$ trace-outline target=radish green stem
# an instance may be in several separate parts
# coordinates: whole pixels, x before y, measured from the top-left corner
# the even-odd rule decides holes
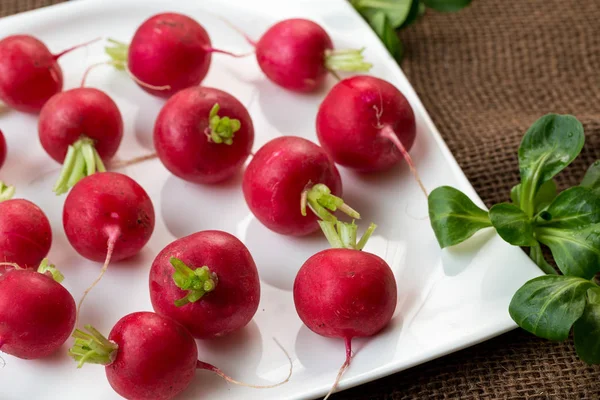
[[[338,219],[330,212],[334,212],[338,209],[353,218],[360,219],[360,214],[345,203],[341,198],[331,194],[331,190],[324,184],[318,184],[306,189],[301,195],[301,212],[303,216],[307,216],[306,209],[307,204],[314,213],[320,218],[325,221],[335,222]]]
[[[73,347],[69,349],[69,354],[74,360],[78,362],[78,368],[80,368],[86,363],[106,365],[110,365],[116,358],[118,349],[118,345],[106,338],[91,325],[86,325],[85,328],[89,334],[77,329],[73,332],[72,337],[76,339]]]
[[[84,177],[94,174],[96,172],[105,172],[106,170],[103,162],[94,147],[94,142],[87,137],[83,137],[68,147],[66,158],[63,163],[63,168],[57,182],[54,187],[54,192],[58,195],[64,194],[80,180]]]
[[[38,268],[37,272],[42,273],[40,274],[45,274],[49,273],[54,280],[59,283],[61,283],[64,279],[64,275],[52,264],[50,264],[47,258],[44,258],[41,262]]]
[[[218,281],[217,275],[206,266],[201,267],[194,270],[188,266],[181,260],[171,256],[170,262],[174,269],[173,279],[177,287],[188,292],[186,296],[174,302],[177,307],[198,301],[206,294],[214,290],[217,285]]]
[[[353,49],[331,50],[327,50],[325,53],[325,65],[326,69],[332,72],[338,71],[351,72],[364,72],[369,71],[373,64],[364,61],[363,54],[364,48],[362,49]]]
[[[209,114],[209,126],[206,130],[206,134],[210,142],[219,144],[223,143],[227,145],[233,145],[234,134],[241,128],[241,124],[239,120],[230,118],[226,116],[221,118],[218,114],[220,107],[217,102],[212,108]]]
[[[15,187],[6,185],[4,182],[0,181],[0,202],[5,201],[11,199],[14,195],[15,191]]]

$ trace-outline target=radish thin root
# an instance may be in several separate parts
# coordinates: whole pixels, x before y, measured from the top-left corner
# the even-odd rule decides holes
[[[335,391],[340,381],[342,376],[350,366],[350,362],[352,357],[351,342],[352,338],[345,337],[346,355],[346,359],[345,361],[339,370],[338,374],[334,383],[332,387],[323,400],[327,400]]]
[[[127,160],[123,160],[112,162],[110,165],[111,169],[118,169],[137,164],[146,161],[154,159],[158,157],[156,153],[155,152],[146,155],[140,156]]]
[[[386,125],[381,128],[380,135],[383,137],[388,139],[398,148],[409,167],[420,188],[427,198],[428,197],[428,193],[414,165],[413,161],[408,152],[400,140],[390,126]]]
[[[246,33],[238,27],[236,26],[231,22],[225,18],[221,16],[217,16],[217,17],[231,28],[233,29],[243,37],[248,43],[254,47],[258,46],[257,45],[257,42],[253,39]]]
[[[97,38],[91,40],[77,45],[70,48],[66,49],[55,55],[53,55],[54,60],[56,60],[68,53],[79,48],[87,46],[98,41],[102,39],[101,37],[97,37]]]
[[[216,49],[211,47],[207,47],[204,49],[206,52],[213,53],[218,53],[227,55],[231,56],[235,58],[243,58],[251,55],[255,53],[254,52],[250,52],[246,53],[238,54],[224,50]]]
[[[197,363],[197,369],[202,369],[214,372],[215,373],[230,383],[246,387],[261,389],[275,388],[284,384],[288,382],[292,375],[293,369],[293,363],[291,358],[288,353],[285,349],[277,340],[278,339],[273,338],[278,347],[283,351],[287,358],[289,362],[290,367],[289,372],[286,378],[282,381],[275,384],[267,385],[254,385],[242,382],[235,380],[227,375],[225,373],[215,366],[198,360]]]
[[[139,79],[132,74],[127,65],[119,61],[112,60],[110,61],[106,61],[93,64],[88,67],[84,73],[81,83],[81,87],[84,87],[87,77],[90,71],[95,68],[102,65],[109,65],[113,66],[117,68],[124,69],[128,76],[138,84],[146,88],[153,90],[157,90],[161,91],[164,90],[168,90],[172,87],[169,85],[162,85],[158,86],[149,84]]]
[[[83,302],[87,296],[90,291],[97,285],[102,278],[106,271],[111,259],[114,249],[115,244],[120,232],[118,228],[115,228],[110,231],[109,236],[107,243],[107,252],[104,264],[99,275],[94,281],[84,292],[81,298],[78,303],[77,307],[76,318],[76,325],[79,318],[80,310]]]

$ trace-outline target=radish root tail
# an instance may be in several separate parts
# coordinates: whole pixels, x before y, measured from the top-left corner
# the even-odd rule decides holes
[[[119,235],[119,229],[115,229],[110,232],[109,237],[107,243],[107,252],[105,260],[103,266],[99,275],[94,281],[84,292],[81,298],[78,303],[77,307],[76,318],[76,325],[79,320],[79,317],[82,304],[90,291],[97,285],[104,275],[111,260],[117,238]]]
[[[146,161],[154,159],[158,157],[156,152],[141,156],[140,156],[127,160],[123,160],[112,162],[110,165],[111,169],[118,169],[137,164]]]
[[[91,40],[77,45],[64,50],[57,54],[53,55],[54,60],[56,60],[68,53],[79,48],[87,46],[96,42],[102,39],[101,37],[97,37],[97,38]]]
[[[221,16],[218,16],[218,18],[231,28],[241,35],[248,43],[254,47],[256,47],[258,43],[254,40],[246,33],[238,27],[233,24],[232,22]]]
[[[340,368],[335,381],[333,385],[330,390],[324,398],[323,400],[327,400],[336,390],[341,379],[343,375],[346,371],[349,368],[352,356],[351,343],[351,338],[345,338],[346,354],[346,360]]]
[[[415,167],[412,159],[408,152],[400,140],[395,133],[390,127],[386,125],[381,128],[380,135],[388,139],[398,148],[409,167],[414,177],[423,193],[428,197],[428,193]]]
[[[209,53],[218,53],[228,55],[235,58],[243,58],[251,55],[254,54],[254,51],[240,54],[235,53],[224,50],[217,49],[210,47],[206,47],[204,50]]]
[[[267,385],[254,385],[238,381],[225,374],[225,373],[215,366],[198,360],[197,363],[197,369],[202,369],[214,372],[228,382],[234,384],[246,387],[261,389],[275,388],[284,384],[288,382],[292,376],[293,368],[293,363],[291,358],[288,353],[285,349],[277,340],[278,339],[273,338],[278,347],[283,351],[289,362],[290,368],[287,377],[283,380],[275,384]]]

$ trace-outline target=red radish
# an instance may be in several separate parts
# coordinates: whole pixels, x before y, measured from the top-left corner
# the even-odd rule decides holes
[[[416,131],[415,117],[412,108],[401,92],[391,84],[378,78],[363,75],[344,79],[333,87],[319,107],[316,125],[319,142],[338,164],[364,172],[373,172],[385,170],[397,164],[404,158],[425,194],[426,192],[408,152],[415,141]]]
[[[387,263],[378,256],[361,251],[376,227],[372,223],[358,243],[356,241],[357,226],[353,222],[349,224],[336,220],[319,221],[323,231],[334,248],[322,251],[309,258],[300,269],[295,280],[293,290],[295,306],[299,316],[306,326],[319,335],[344,339],[346,348],[346,359],[340,370],[335,382],[327,397],[334,391],[342,375],[349,366],[352,357],[351,342],[352,338],[373,336],[388,324],[394,313],[397,300],[397,288],[393,273]],[[308,203],[312,201],[309,196]]]
[[[112,329],[107,339],[90,325],[85,325],[89,334],[76,329],[73,335],[76,340],[69,353],[78,362],[80,367],[85,363],[92,363],[104,365],[107,378],[113,389],[124,398],[135,400],[143,399],[164,400],[172,399],[188,387],[194,377],[196,369],[210,370],[232,383],[250,386],[232,379],[216,367],[198,360],[197,346],[194,339],[184,327],[172,319],[150,312],[136,312],[121,318]],[[264,388],[279,386],[289,380],[289,376],[283,381],[273,385],[251,387]]]
[[[317,90],[323,85],[326,75],[330,72],[337,76],[337,72],[367,72],[373,65],[365,62],[362,55],[363,49],[358,50],[352,49],[334,50],[331,38],[321,26],[311,20],[295,18],[281,21],[270,27],[256,43],[244,34],[247,41],[255,47],[257,60],[261,69],[269,79],[278,85],[290,90],[298,92],[311,92]]]
[[[1,265],[13,267],[0,275],[0,351],[24,359],[35,359],[48,356],[57,351],[69,337],[74,327],[75,321],[75,303],[73,297],[60,283],[63,279],[62,274],[44,259],[38,271],[26,270],[20,268],[17,264],[9,263],[0,263]]]
[[[0,168],[3,165],[6,158],[7,148],[5,139],[3,135],[2,131],[0,131]]]
[[[17,264],[24,268],[36,268],[48,253],[52,242],[52,233],[49,220],[41,209],[30,201],[23,199],[10,199],[14,193],[14,188],[7,186],[0,182],[0,262],[8,262]]]
[[[250,154],[254,139],[254,130],[251,118],[245,107],[234,97],[223,91],[211,88],[196,86],[181,91],[167,101],[157,118],[154,130],[154,145],[161,161],[173,174],[188,181],[199,183],[215,183],[229,178],[239,171]]]
[[[57,61],[60,57],[71,51],[89,44],[98,39],[72,47],[55,55],[51,53],[44,43],[30,35],[12,35],[0,40],[0,100],[10,107],[20,111],[33,113],[38,112],[51,97],[62,90],[63,84],[63,73]]]
[[[151,267],[149,283],[151,300],[154,310],[158,313],[172,318],[185,326],[194,337],[204,339],[222,336],[235,331],[247,325],[253,317],[258,307],[260,298],[260,283],[256,266],[247,248],[233,235],[220,231],[203,231],[179,239],[168,245],[158,254]]]
[[[85,177],[75,185],[66,198],[63,210],[63,225],[68,240],[75,250],[85,258],[95,261],[104,261],[100,275],[85,292],[78,305],[80,307],[87,294],[98,282],[105,272],[111,260],[116,261],[136,255],[149,240],[154,228],[155,218],[153,205],[148,195],[141,186],[132,179],[120,173],[102,172]]]
[[[102,172],[106,171],[104,163],[113,157],[119,147],[123,134],[123,122],[121,114],[115,102],[107,95],[98,89],[81,87],[56,94],[45,104],[40,113],[38,125],[39,137],[42,145],[48,154],[56,161],[63,164],[63,169],[54,190],[58,194],[65,193],[82,178],[97,172]]]
[[[212,53],[223,53],[236,57],[237,55],[213,48],[208,34],[204,28],[193,19],[185,15],[176,13],[163,13],[152,16],[142,23],[136,31],[129,46],[114,40],[110,40],[113,45],[105,50],[111,56],[115,65],[121,69],[127,69],[142,89],[154,95],[162,97],[169,97],[179,91],[186,88],[199,85],[205,77],[210,67]]]
[[[342,189],[341,177],[331,158],[317,145],[303,138],[292,136],[284,136],[272,140],[259,149],[249,164],[244,174],[243,181],[243,190],[246,201],[250,209],[257,219],[268,228],[280,234],[298,236],[307,235],[319,229],[317,219],[314,215],[304,216],[300,206],[302,196],[306,189],[318,184],[327,187],[329,191],[335,195],[341,195]],[[337,204],[338,208],[343,204]]]

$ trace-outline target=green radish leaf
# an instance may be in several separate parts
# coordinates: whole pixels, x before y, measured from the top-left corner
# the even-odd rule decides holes
[[[454,188],[447,186],[443,186],[435,189],[431,192],[428,198],[429,215],[431,224],[439,244],[441,248],[443,248],[461,243],[481,229],[492,226],[488,213],[478,207],[462,192]]]
[[[410,9],[406,18],[399,28],[400,29],[402,29],[410,25],[414,22],[421,16],[420,11],[421,4],[420,0],[412,0],[411,8]]]
[[[549,180],[573,161],[581,151],[585,138],[582,124],[574,117],[569,115],[548,114],[537,120],[527,131],[521,143],[518,154],[521,179],[521,192],[519,196],[521,207],[529,217],[534,215],[534,200],[537,193],[543,183]]]
[[[600,197],[594,195],[590,189],[578,186],[567,189],[560,193],[536,220],[536,225],[539,226],[566,229],[582,228],[600,222]]]
[[[545,339],[561,341],[567,339],[572,326],[583,314],[586,303],[586,291],[594,285],[588,280],[575,277],[556,275],[545,275],[531,280],[524,284],[514,295],[509,306],[509,312],[511,317],[519,326],[527,331]]]
[[[595,161],[588,169],[581,183],[581,186],[586,187],[592,190],[596,196],[600,196],[600,160]]]
[[[400,27],[407,19],[411,13],[413,6],[413,0],[351,0],[352,5],[363,17],[369,21],[378,13],[384,14],[387,18],[391,26],[392,30]]]
[[[574,340],[576,351],[580,359],[589,364],[600,364],[600,289],[598,286],[588,290],[588,300],[582,316],[574,323]]]
[[[494,227],[502,238],[509,243],[516,246],[533,246],[537,244],[533,234],[533,227],[530,219],[521,209],[514,205],[507,203],[493,205],[489,212],[489,217]]]
[[[540,242],[550,248],[553,257],[562,273],[566,275],[590,279],[600,270],[600,224],[593,224],[583,228],[569,229],[562,229],[542,227],[535,228],[535,235]]]
[[[404,48],[396,32],[390,23],[388,17],[382,12],[378,12],[368,19],[370,25],[382,41],[390,54],[399,62],[402,58],[404,53]]]
[[[440,12],[455,12],[460,10],[468,6],[471,2],[471,0],[423,0],[424,4],[428,7]]]

